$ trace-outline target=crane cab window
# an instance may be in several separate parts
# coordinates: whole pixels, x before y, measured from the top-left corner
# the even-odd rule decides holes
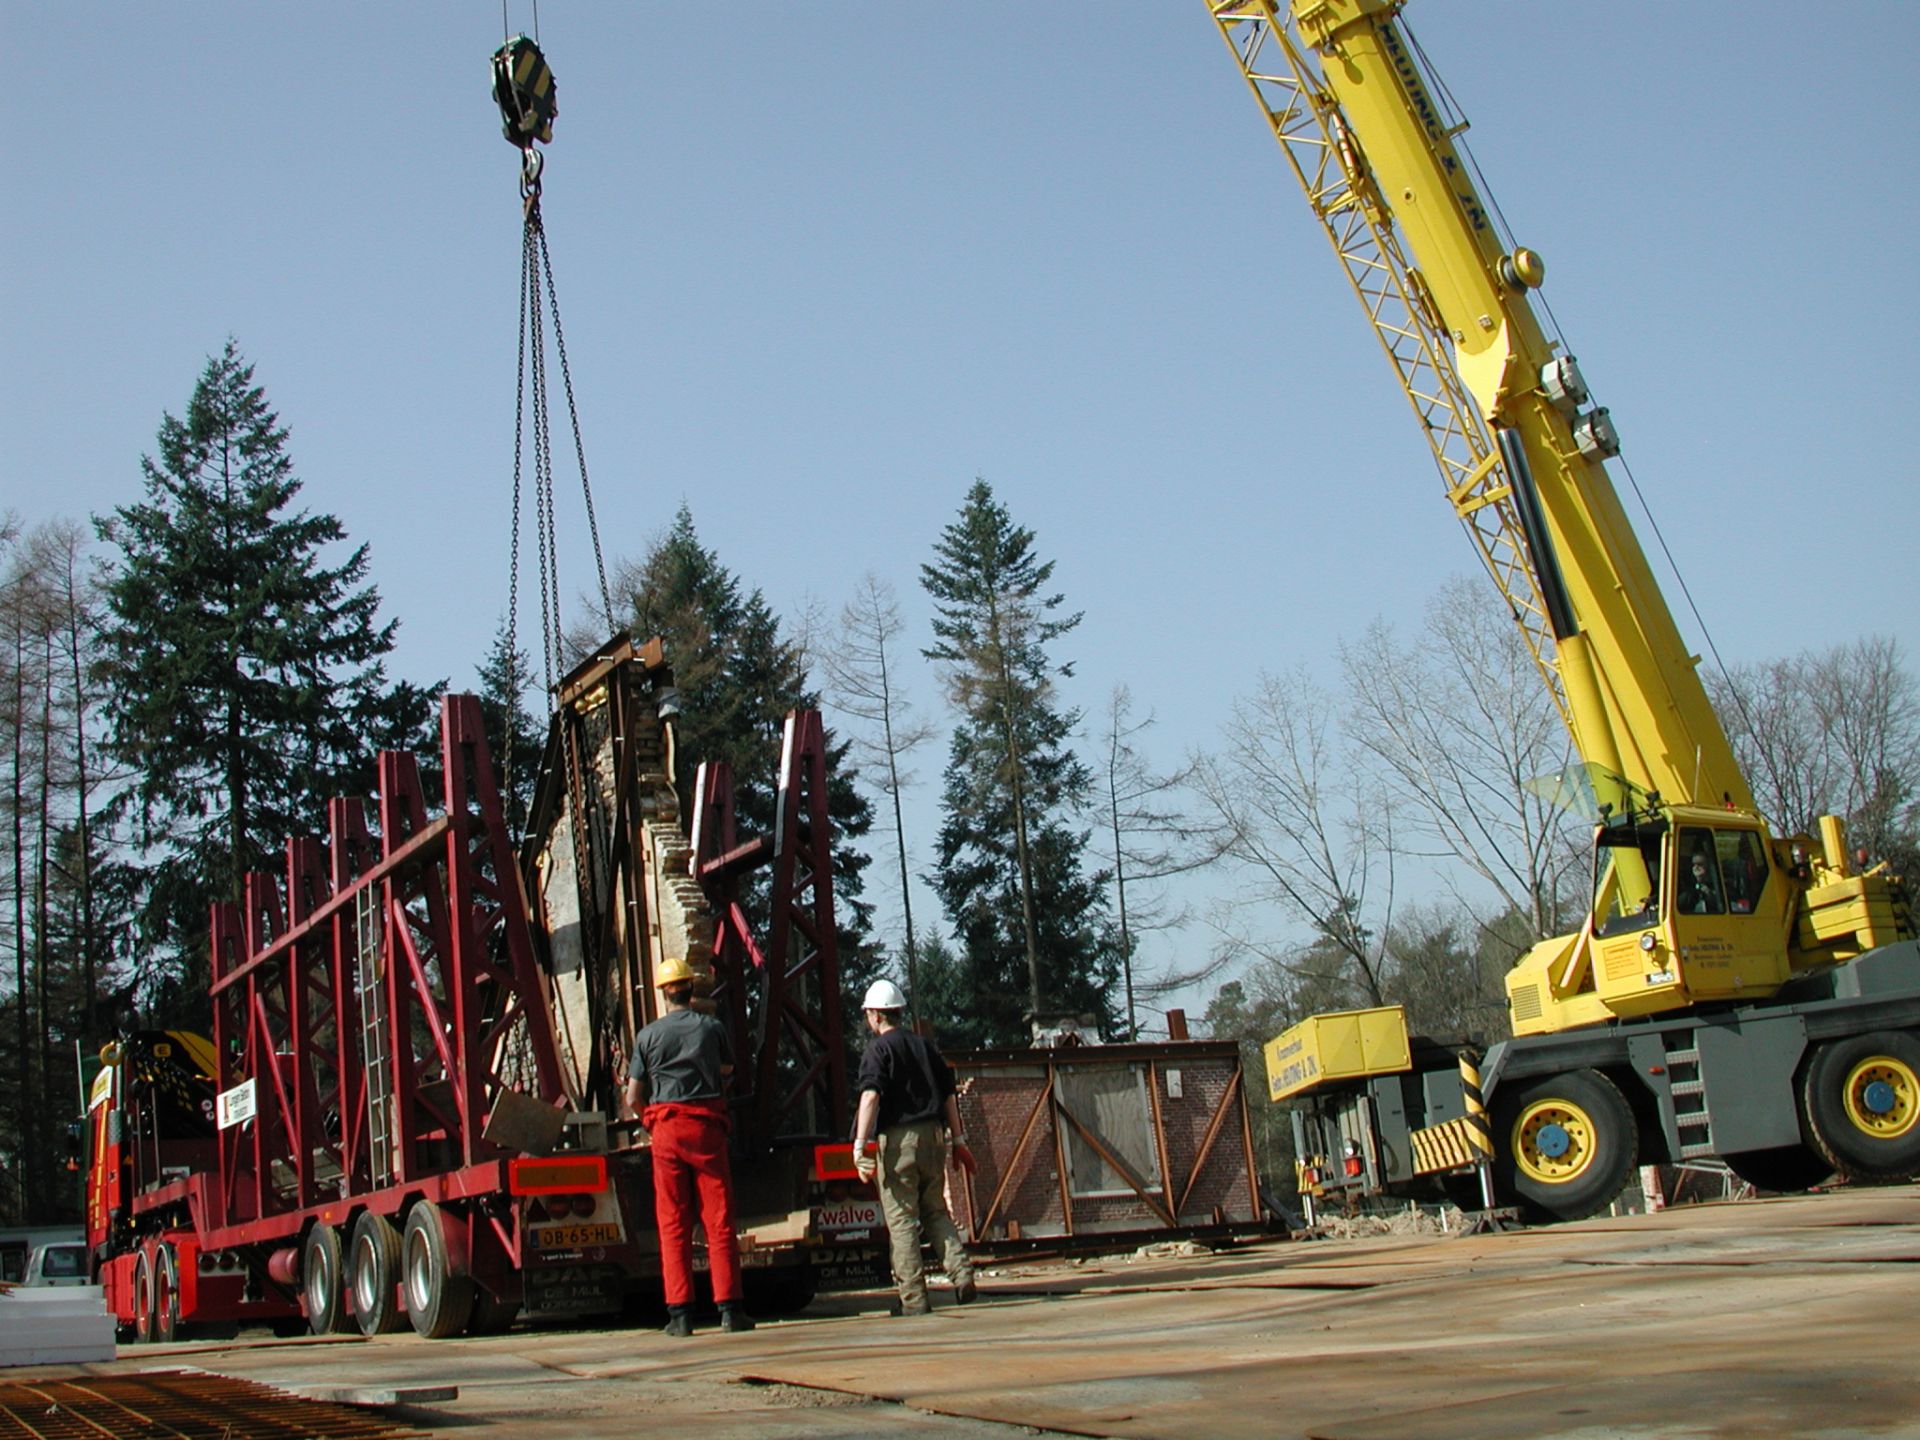
[[[1680,914],[1717,915],[1742,915],[1754,913],[1769,873],[1761,837],[1755,831],[1687,826],[1679,831],[1677,864],[1676,912]]]
[[[1596,833],[1593,914],[1596,935],[1603,937],[1647,929],[1656,924],[1659,917],[1659,883],[1662,846],[1669,827],[1661,820],[1637,820],[1629,815],[1601,825]]]
[[[1728,910],[1712,831],[1702,828],[1687,827],[1680,830],[1676,893],[1676,910],[1683,914],[1724,914]]]
[[[1735,915],[1753,913],[1769,873],[1760,836],[1752,831],[1714,831],[1716,857],[1729,912]]]

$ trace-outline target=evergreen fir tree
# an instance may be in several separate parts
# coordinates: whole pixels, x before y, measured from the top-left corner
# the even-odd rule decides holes
[[[247,870],[274,868],[283,838],[319,828],[326,796],[371,789],[373,757],[381,746],[415,747],[428,723],[426,690],[388,683],[382,658],[393,648],[396,623],[379,623],[365,544],[330,566],[323,553],[346,537],[336,517],[291,509],[301,487],[287,449],[289,438],[232,339],[203,369],[182,419],[166,414],[157,435],[158,457],[142,457],[147,498],[95,522],[101,538],[120,550],[107,577],[108,616],[102,638],[109,749],[135,776],[116,807],[149,857],[140,914],[141,944],[185,1007],[195,1008],[206,973],[207,905],[217,899],[238,899]]]
[[[684,814],[691,816],[697,766],[704,761],[727,761],[733,771],[736,819],[743,836],[772,833],[781,731],[788,710],[820,706],[799,646],[782,635],[779,620],[758,590],[748,591],[699,540],[689,507],[681,506],[670,529],[637,566],[624,567],[615,588],[631,597],[636,637],[661,637],[681,701],[676,721],[677,779]],[[856,1016],[859,997],[880,966],[869,944],[871,906],[862,896],[868,857],[858,846],[873,824],[871,803],[853,786],[844,744],[828,741],[828,797],[834,848],[834,887],[843,993],[850,995],[848,1017]],[[763,871],[747,902],[755,923],[765,922]]]
[[[508,831],[516,842],[523,833],[547,736],[546,730],[527,709],[524,697],[535,684],[527,654],[510,643],[507,627],[503,621],[484,662],[478,668],[479,700],[489,750],[506,812]]]
[[[1080,858],[1088,838],[1072,823],[1093,792],[1091,774],[1068,745],[1079,713],[1058,706],[1053,680],[1071,674],[1071,665],[1053,662],[1047,647],[1074,629],[1081,616],[1058,613],[1065,597],[1047,592],[1054,566],[1035,557],[1033,531],[1016,525],[985,480],[976,480],[959,515],[936,543],[936,561],[922,567],[922,584],[936,603],[935,644],[923,653],[942,665],[959,718],[945,771],[937,889],[966,961],[965,1006],[934,1020],[944,1033],[966,1044],[1018,1044],[1028,1036],[1027,1017],[1093,1013],[1103,1034],[1111,1032],[1119,947],[1104,913],[1105,873],[1082,874]]]

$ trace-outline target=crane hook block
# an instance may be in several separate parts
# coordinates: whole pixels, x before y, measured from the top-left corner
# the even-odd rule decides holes
[[[515,147],[530,151],[535,142],[551,142],[553,121],[557,115],[556,84],[538,44],[523,34],[504,43],[492,56],[493,94],[500,108],[505,136]]]

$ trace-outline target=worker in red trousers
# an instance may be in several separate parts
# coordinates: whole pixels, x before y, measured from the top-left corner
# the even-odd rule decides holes
[[[741,1276],[734,1225],[725,1083],[733,1068],[729,1035],[720,1021],[691,1007],[698,973],[683,957],[668,957],[655,977],[667,1007],[661,1017],[642,1029],[636,1040],[624,1099],[650,1133],[656,1216],[669,1318],[664,1330],[668,1336],[685,1337],[692,1333],[693,1276],[692,1229],[697,1217],[704,1226],[713,1292],[723,1332],[751,1331],[753,1324],[741,1305]]]

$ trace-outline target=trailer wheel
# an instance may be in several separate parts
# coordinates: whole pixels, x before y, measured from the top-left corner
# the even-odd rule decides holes
[[[522,1309],[520,1300],[498,1297],[483,1289],[477,1288],[471,1314],[466,1328],[468,1334],[476,1336],[497,1335],[509,1330]]]
[[[1496,1161],[1496,1182],[1527,1209],[1553,1220],[1572,1220],[1591,1215],[1611,1201],[1625,1184],[1637,1158],[1638,1134],[1632,1111],[1614,1083],[1598,1071],[1582,1069],[1522,1084],[1514,1095],[1501,1094],[1495,1133],[1502,1146]]]
[[[437,1339],[455,1335],[465,1327],[474,1306],[475,1286],[470,1277],[453,1274],[442,1209],[431,1201],[420,1201],[408,1215],[402,1245],[402,1260],[408,1318],[416,1332],[424,1338]]]
[[[162,1241],[155,1245],[152,1273],[151,1339],[157,1343],[170,1343],[179,1337],[181,1304],[178,1267],[175,1249],[171,1243]]]
[[[136,1343],[151,1343],[154,1338],[154,1293],[155,1287],[152,1252],[150,1247],[142,1246],[135,1259],[133,1289],[134,1329]]]
[[[750,1312],[761,1315],[781,1316],[800,1314],[816,1297],[816,1286],[812,1270],[804,1264],[775,1269],[754,1269],[743,1273],[744,1299]]]
[[[1848,1176],[1870,1179],[1901,1179],[1920,1173],[1920,1040],[1905,1032],[1885,1031],[1850,1037],[1816,1048],[1803,1084],[1802,1113],[1813,1147],[1837,1170]]]
[[[1795,1193],[1809,1189],[1832,1177],[1835,1166],[1802,1144],[1768,1149],[1727,1154],[1721,1157],[1734,1174],[1759,1190],[1781,1193]]]
[[[309,1329],[316,1335],[345,1333],[351,1322],[346,1312],[342,1246],[337,1228],[325,1223],[315,1223],[309,1231],[302,1250],[302,1291]]]
[[[367,1211],[360,1216],[352,1229],[348,1260],[348,1281],[356,1322],[362,1334],[369,1336],[396,1331],[402,1324],[397,1295],[399,1280],[401,1242],[399,1234],[387,1218]]]

